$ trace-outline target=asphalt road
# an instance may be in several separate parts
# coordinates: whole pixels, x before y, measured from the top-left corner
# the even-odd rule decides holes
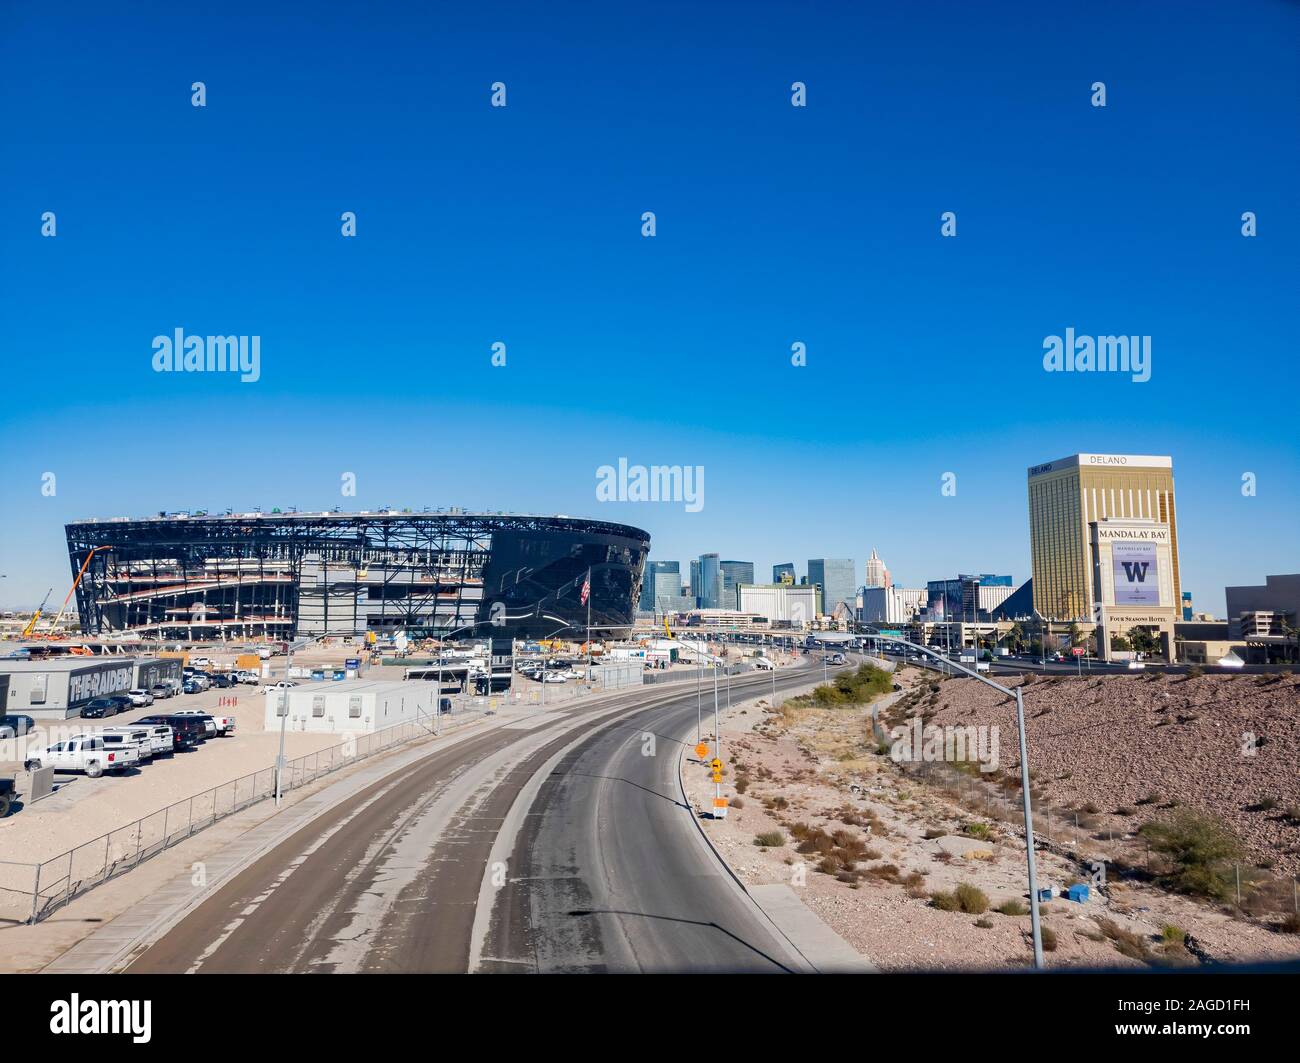
[[[550,972],[778,972],[790,970],[790,959],[768,921],[742,900],[715,858],[698,838],[678,782],[679,738],[696,724],[694,696],[686,705],[675,703],[601,729],[567,754],[543,784],[519,834],[510,862],[510,879],[498,893],[480,970]],[[645,755],[652,735],[654,755]],[[713,729],[706,715],[706,734]]]
[[[676,783],[677,739],[697,712],[694,685],[684,682],[679,693],[650,686],[606,704],[563,709],[473,736],[365,789],[353,801],[322,815],[225,884],[134,960],[129,972],[452,972],[469,970],[476,914],[492,847],[516,798],[545,764],[576,741],[580,742],[544,780],[523,821],[503,885],[493,893],[483,952],[483,970],[783,970],[782,948],[697,837]],[[659,703],[603,725],[595,719],[615,704],[638,705],[650,698]],[[821,678],[804,670],[777,681],[783,688]],[[654,733],[658,755],[643,757],[641,735]],[[760,676],[749,688],[757,694],[770,689],[770,677]]]

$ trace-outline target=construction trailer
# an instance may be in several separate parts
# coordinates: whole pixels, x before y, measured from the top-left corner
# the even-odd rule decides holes
[[[288,690],[268,690],[265,695],[265,726],[268,731],[278,731],[287,712],[284,726],[288,731],[327,733],[368,733],[405,722],[432,721],[437,696],[436,683],[415,683],[396,680],[345,680],[337,682],[305,684]]]

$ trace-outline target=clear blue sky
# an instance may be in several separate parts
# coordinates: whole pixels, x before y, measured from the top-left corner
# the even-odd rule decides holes
[[[0,107],[6,144],[0,174],[0,343],[6,388],[0,424],[0,602],[25,605],[70,582],[61,529],[66,520],[182,508],[460,506],[597,516],[649,529],[655,557],[685,560],[705,550],[758,563],[849,555],[862,566],[873,544],[904,585],[969,570],[1029,575],[1025,467],[1079,451],[1174,455],[1184,582],[1202,608],[1223,609],[1223,586],[1300,568],[1300,433],[1297,429],[1300,5],[1291,2],[1008,4],[329,4],[281,15],[274,3],[100,5],[21,1],[0,7]],[[261,336],[261,381],[153,373],[151,340],[175,330]],[[1065,331],[1151,335],[1153,379],[1044,373],[1042,339]],[[617,461],[705,466],[705,506],[595,502],[596,468]],[[939,237],[941,211],[958,213],[958,237]],[[1260,235],[1242,238],[1240,214],[1256,211]],[[508,107],[488,105],[493,81],[507,83]],[[357,498],[340,498],[340,475],[357,473]],[[790,106],[791,82],[807,83],[807,108]],[[207,108],[190,106],[191,82],[206,82]],[[339,235],[343,210],[359,217],[354,240]],[[56,212],[58,236],[40,237],[42,212]],[[507,367],[489,366],[493,342],[507,343]],[[645,210],[657,212],[658,236],[639,235]],[[1107,107],[1090,106],[1092,82],[1106,82]],[[807,344],[808,366],[789,365],[794,341]],[[940,495],[942,473],[957,473],[957,496]],[[1244,471],[1258,475],[1257,496],[1241,496]],[[42,472],[57,474],[57,495],[41,495]]]

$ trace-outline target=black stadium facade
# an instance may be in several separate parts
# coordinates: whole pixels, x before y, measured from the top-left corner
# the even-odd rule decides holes
[[[632,628],[650,538],[643,530],[614,523],[573,518],[448,512],[162,514],[155,518],[78,521],[65,526],[74,577],[90,557],[76,592],[83,634],[116,633],[193,641],[266,639],[404,632],[414,637],[582,638],[589,620],[594,635],[624,637]],[[582,599],[590,575],[589,607]]]

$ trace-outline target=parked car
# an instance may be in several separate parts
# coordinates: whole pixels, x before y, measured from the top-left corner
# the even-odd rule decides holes
[[[147,748],[152,756],[170,754],[175,750],[172,729],[169,725],[137,722],[139,723],[105,728],[99,732],[106,736],[110,734],[124,734],[140,744],[143,748]]]
[[[225,735],[234,730],[237,722],[233,716],[209,713],[192,709],[178,711],[175,715],[183,717],[194,717],[204,720],[206,724],[211,723],[210,734]]]
[[[122,771],[138,763],[138,752],[135,748],[106,749],[104,741],[100,736],[78,735],[66,741],[58,743],[30,752],[24,762],[25,769],[29,772],[48,765],[59,771],[81,771],[92,777],[98,777],[106,771]]]
[[[283,680],[273,684],[267,684],[262,687],[262,691],[281,690],[285,690],[297,687],[298,683],[291,681]]]
[[[154,698],[150,691],[140,688],[127,691],[126,696],[130,699],[132,707],[146,707],[153,704]]]
[[[202,721],[192,716],[178,716],[171,714],[161,714],[142,718],[136,723],[154,725],[165,725],[172,730],[173,752],[192,749],[207,739],[206,729]]]
[[[155,700],[170,698],[176,693],[175,689],[169,684],[159,683],[154,685],[150,688],[149,692]]]
[[[21,737],[35,730],[36,724],[32,717],[19,714],[0,715],[0,739]]]
[[[211,678],[212,685],[218,688],[228,688],[236,684],[230,676],[222,674],[214,674]]]
[[[191,667],[197,670],[208,667],[211,661],[206,656],[192,657],[190,660]]]
[[[116,715],[121,711],[121,705],[116,699],[108,697],[94,698],[82,708],[80,714],[81,718],[90,719],[104,718]]]
[[[14,783],[12,778],[0,778],[0,819],[8,815],[12,803],[15,796]]]
[[[120,694],[105,695],[107,698],[117,703],[119,707],[119,712],[125,712],[129,711],[135,707],[132,700],[126,693]]]
[[[567,682],[567,678],[565,674],[557,672],[548,672],[543,675],[542,682],[547,683],[557,683],[561,684]]]
[[[236,673],[238,683],[255,685],[261,683],[261,677],[259,673],[251,670],[244,670]]]
[[[196,694],[202,692],[205,688],[197,681],[193,679],[186,679],[182,688],[183,694]]]

